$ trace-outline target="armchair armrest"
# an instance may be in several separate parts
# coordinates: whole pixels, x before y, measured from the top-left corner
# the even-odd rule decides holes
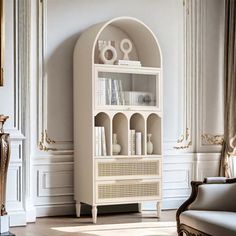
[[[230,179],[224,179],[222,178],[217,181],[212,179],[205,179],[204,182],[194,181],[191,182],[192,190],[190,197],[181,205],[177,211],[176,215],[177,227],[179,233],[180,227],[180,214],[185,211],[190,209],[193,210],[207,210],[230,211],[236,211],[236,204],[235,200],[236,192],[236,178]]]
[[[197,196],[198,188],[198,186],[203,184],[203,182],[199,181],[192,181],[191,183],[192,191],[190,196],[178,209],[176,213],[177,229],[178,233],[179,232],[180,226],[180,214],[188,209],[189,205],[194,202]]]

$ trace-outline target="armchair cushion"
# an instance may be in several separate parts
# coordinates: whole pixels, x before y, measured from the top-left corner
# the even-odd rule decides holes
[[[236,203],[235,199],[236,193],[236,183],[231,183],[233,184],[204,184],[199,186],[198,188],[198,192],[197,196],[195,200],[188,208],[190,210],[200,210],[225,211],[236,212]]]
[[[228,236],[235,236],[236,234],[236,212],[216,211],[207,211],[191,210],[187,210],[180,215],[180,224],[186,225],[192,228],[197,229],[200,231],[210,235],[219,236],[227,235]]]

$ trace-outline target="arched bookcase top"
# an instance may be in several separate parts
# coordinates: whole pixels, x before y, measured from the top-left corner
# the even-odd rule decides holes
[[[81,48],[86,49],[87,54],[92,63],[98,63],[97,53],[97,43],[99,39],[112,40],[118,39],[118,41],[124,38],[129,38],[132,42],[134,47],[132,59],[141,61],[142,66],[162,68],[162,55],[160,47],[158,41],[156,37],[149,27],[139,20],[135,18],[131,17],[119,17],[108,21],[97,24],[91,27],[83,33],[77,42],[76,47],[79,48],[81,53]],[[119,46],[115,47],[118,48]]]

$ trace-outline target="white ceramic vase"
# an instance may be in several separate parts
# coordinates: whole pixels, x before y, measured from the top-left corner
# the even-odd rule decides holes
[[[113,134],[113,138],[112,151],[113,155],[118,155],[120,153],[121,149],[121,145],[117,143],[117,134],[115,133]]]
[[[147,142],[147,154],[149,154],[149,155],[153,153],[153,143],[151,142],[151,138],[152,134],[147,134],[148,141]]]

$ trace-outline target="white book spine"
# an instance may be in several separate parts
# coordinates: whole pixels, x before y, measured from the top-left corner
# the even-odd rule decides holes
[[[136,150],[135,154],[137,155],[141,155],[142,153],[142,133],[140,132],[136,132],[135,136],[136,140],[135,138],[135,145],[136,143],[135,147],[136,146],[135,150]]]
[[[114,80],[115,89],[116,101],[116,105],[121,105],[120,102],[119,89],[119,85],[118,80]]]
[[[102,141],[101,132],[101,127],[98,127],[98,156],[101,156],[102,154],[102,144],[101,139]]]
[[[98,82],[97,95],[98,105],[105,105],[106,103],[106,78],[99,78]]]
[[[128,141],[129,147],[129,153],[127,154],[132,155],[132,133],[130,129],[129,131],[129,143]]]
[[[98,127],[95,127],[94,131],[95,135],[95,156],[98,156],[99,154],[99,149],[98,151],[99,147],[99,138]]]
[[[100,92],[101,96],[101,105],[106,105],[106,78],[102,78],[101,83],[101,94]]]
[[[106,91],[107,91],[106,96],[107,94],[107,99],[106,103],[107,105],[111,105],[112,91],[111,83],[111,79],[107,79],[107,81],[106,86],[107,84]]]
[[[120,80],[118,81],[119,85],[119,91],[120,103],[121,105],[125,105],[125,102],[123,90],[122,81]]]
[[[135,130],[131,130],[131,155],[135,155]]]
[[[101,129],[102,133],[101,131],[102,137],[102,155],[105,156],[107,155],[106,148],[106,140],[105,131],[105,127],[101,127]]]
[[[115,80],[113,78],[111,81],[111,105],[117,105],[117,92],[115,84]]]

